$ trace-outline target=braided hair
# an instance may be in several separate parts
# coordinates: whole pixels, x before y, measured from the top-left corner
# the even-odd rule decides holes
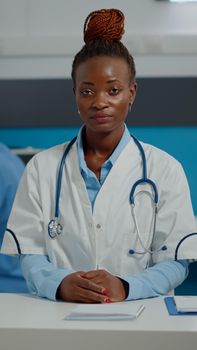
[[[102,56],[119,57],[124,59],[127,63],[129,68],[130,74],[130,82],[134,82],[136,72],[135,68],[135,64],[132,56],[122,42],[120,41],[124,32],[124,14],[120,10],[116,9],[102,9],[95,11],[91,12],[87,17],[84,24],[84,29],[83,31],[85,44],[82,48],[76,55],[73,61],[72,68],[72,74],[71,72],[74,88],[75,86],[75,76],[77,67],[83,62],[84,62],[90,58],[97,56]]]

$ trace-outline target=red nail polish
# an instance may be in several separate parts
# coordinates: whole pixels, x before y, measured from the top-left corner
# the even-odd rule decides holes
[[[111,303],[113,301],[109,298],[105,298],[104,301],[106,303]]]
[[[105,295],[109,295],[110,293],[111,292],[107,289],[103,289],[102,294]]]

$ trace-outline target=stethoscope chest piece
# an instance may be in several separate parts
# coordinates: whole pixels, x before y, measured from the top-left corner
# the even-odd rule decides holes
[[[48,232],[49,236],[53,239],[57,237],[57,236],[61,234],[63,229],[61,225],[58,221],[57,218],[55,218],[51,220],[50,221],[48,225]]]

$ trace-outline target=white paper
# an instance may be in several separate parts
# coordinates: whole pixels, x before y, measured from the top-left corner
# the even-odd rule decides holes
[[[130,303],[125,302],[123,303],[99,304],[80,304],[74,308],[74,309],[70,314],[65,317],[65,320],[112,320],[129,319],[133,319],[138,317],[144,309],[144,305],[140,304]]]
[[[178,312],[197,312],[197,296],[174,296],[174,299],[176,306]]]

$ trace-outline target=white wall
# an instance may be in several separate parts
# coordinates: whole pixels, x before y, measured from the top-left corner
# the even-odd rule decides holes
[[[70,76],[72,58],[83,44],[82,31],[85,18],[90,11],[101,8],[118,7],[125,13],[126,20],[124,42],[133,54],[136,62],[138,76],[197,76],[197,4],[174,4],[165,2],[157,2],[153,0],[101,0],[97,1],[91,0],[0,0],[0,78],[60,77]]]

